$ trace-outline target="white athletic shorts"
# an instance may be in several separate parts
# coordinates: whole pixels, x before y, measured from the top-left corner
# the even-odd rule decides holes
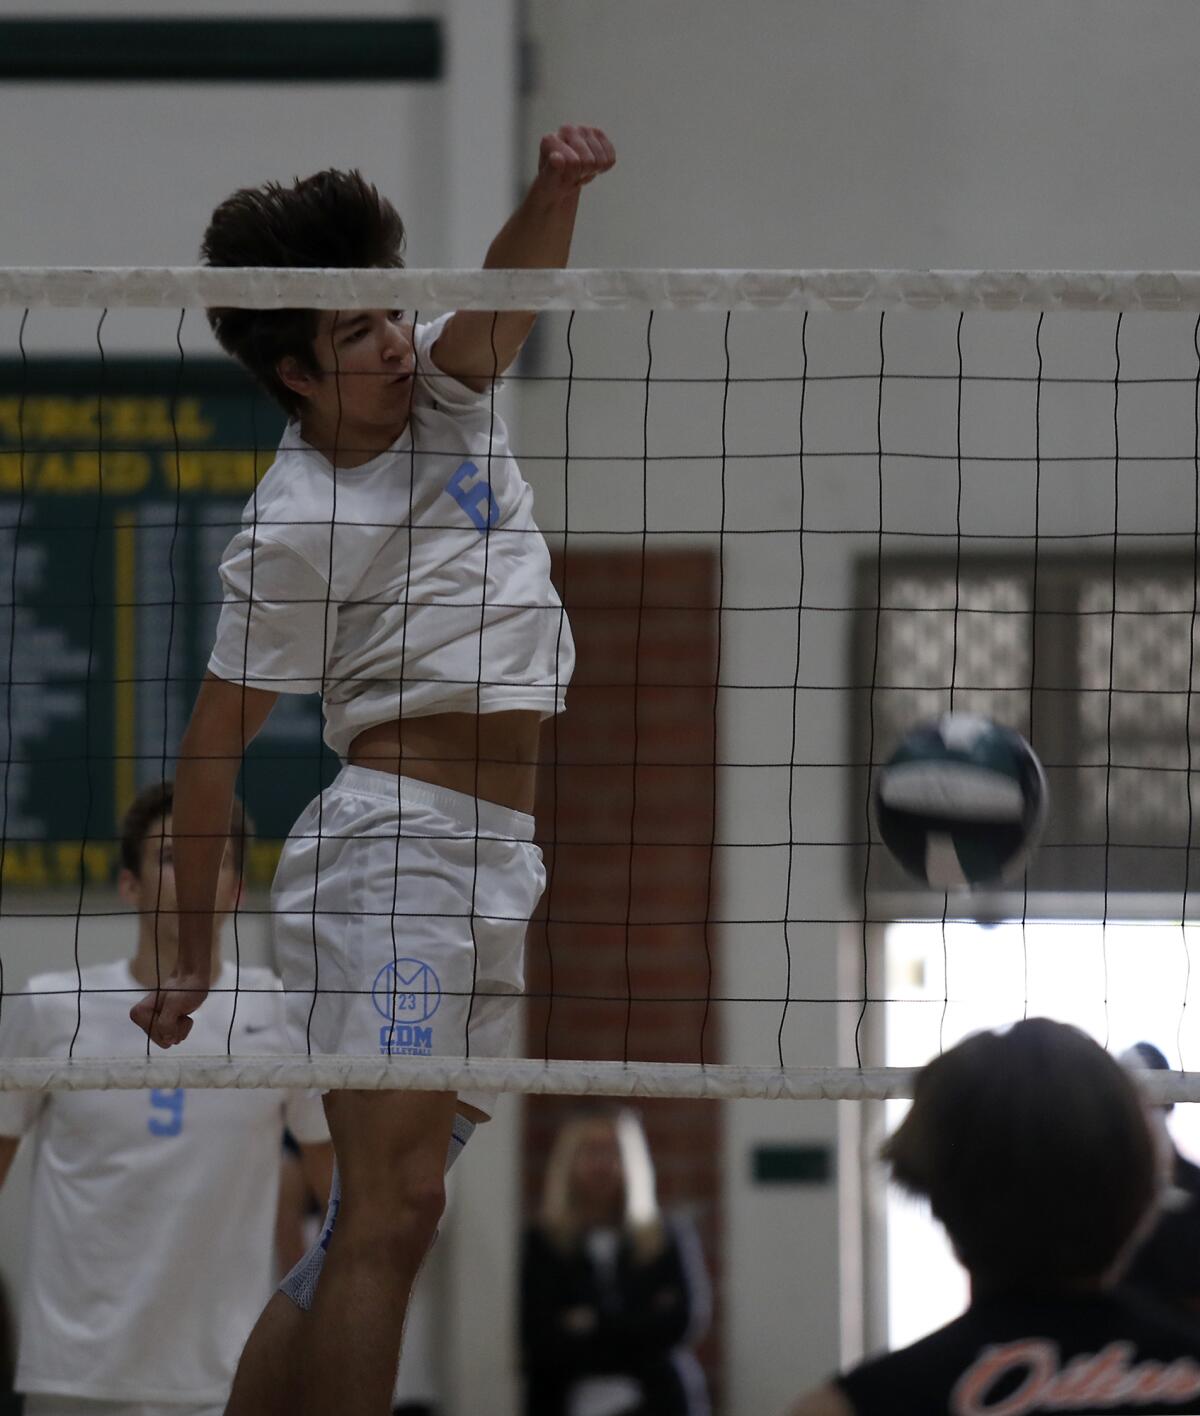
[[[272,890],[276,961],[285,988],[291,1049],[322,1054],[499,1057],[510,1055],[523,985],[525,930],[546,883],[541,851],[533,842],[532,816],[418,780],[348,765],[297,821],[281,855]],[[462,1094],[459,1099],[488,1113],[490,1094]]]
[[[27,1416],[223,1416],[226,1403],[199,1405],[184,1403],[147,1403],[103,1400],[48,1394],[27,1394],[24,1399],[23,1409]]]

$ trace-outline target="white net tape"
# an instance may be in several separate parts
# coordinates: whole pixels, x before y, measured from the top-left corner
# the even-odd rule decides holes
[[[40,1059],[8,1059],[0,1069],[0,1091],[34,1089],[59,1090],[173,1088],[246,1089],[273,1088],[441,1090],[639,1097],[813,1099],[857,1100],[911,1096],[914,1072],[907,1069],[772,1068],[674,1063],[569,1062],[526,1059],[464,1061],[460,1059],[340,1057],[179,1057],[170,1055],[143,1061],[83,1058],[64,1063]]]
[[[150,308],[222,305],[243,308],[352,308],[578,310],[891,310],[1200,311],[1200,272],[760,270],[402,270],[145,268],[0,268],[0,306],[23,308]]]
[[[670,1063],[572,1062],[527,1060],[387,1059],[338,1057],[167,1057],[149,1060],[77,1059],[67,1062],[39,1059],[8,1059],[0,1069],[0,1090],[177,1089],[295,1089],[438,1090],[703,1099],[880,1100],[912,1097],[916,1070],[903,1068],[776,1068]],[[1193,1100],[1200,1089],[1200,1072],[1139,1071],[1133,1074],[1148,1100],[1160,1104]]]

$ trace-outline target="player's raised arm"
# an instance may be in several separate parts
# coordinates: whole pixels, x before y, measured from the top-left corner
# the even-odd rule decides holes
[[[229,836],[235,785],[244,749],[265,723],[278,694],[225,681],[208,674],[203,681],[178,755],[173,812],[173,850],[179,924],[179,956],[174,971],[133,1007],[129,1016],[162,1048],[185,1040],[192,1028],[191,1014],[204,1002],[212,983],[214,908],[218,879]]]
[[[490,245],[484,264],[484,269],[561,268],[568,262],[581,188],[612,167],[616,160],[613,145],[601,129],[567,124],[540,141],[538,172],[523,200]],[[531,312],[460,311],[450,320],[434,348],[434,362],[441,371],[480,391],[513,364],[537,317]]]

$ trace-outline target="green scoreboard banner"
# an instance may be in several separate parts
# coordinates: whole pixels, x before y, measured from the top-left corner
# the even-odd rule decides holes
[[[0,361],[0,821],[5,886],[58,887],[108,881],[117,871],[119,818],[142,785],[173,774],[175,755],[211,646],[222,593],[216,567],[258,479],[271,463],[284,417],[235,367],[222,361],[108,360]],[[282,695],[268,724],[247,753],[240,787],[259,834],[246,863],[251,884],[269,881],[282,839],[299,811],[328,782],[337,763],[321,744],[320,704],[316,696]]]

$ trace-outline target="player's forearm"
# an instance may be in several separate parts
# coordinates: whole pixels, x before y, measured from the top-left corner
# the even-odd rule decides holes
[[[535,179],[525,197],[490,245],[484,263],[484,269],[563,268],[568,263],[580,196],[580,189],[547,191],[541,179]]]
[[[179,967],[182,972],[206,973],[211,966],[215,900],[221,866],[227,845],[236,779],[241,759],[223,760],[193,751],[185,737],[177,766],[173,812],[173,846],[179,928]]]
[[[524,201],[493,240],[484,262],[484,269],[559,268],[567,265],[579,196],[578,190],[549,197],[535,181]],[[504,373],[516,359],[536,320],[535,312],[511,311],[498,312],[464,311],[456,316],[455,342],[460,349],[454,368],[448,370],[483,388],[491,378]]]
[[[568,263],[581,188],[612,167],[616,160],[612,144],[599,129],[567,125],[541,139],[537,173],[521,203],[490,245],[484,264],[487,269],[562,268]],[[436,367],[481,392],[515,360],[537,317],[531,312],[514,311],[496,312],[459,311],[440,335],[434,354]]]
[[[206,975],[211,966],[215,897],[222,860],[228,842],[235,786],[245,749],[265,723],[278,695],[222,680],[209,673],[204,677],[178,756],[173,811],[173,838],[177,904],[180,914],[179,970]]]
[[[546,134],[540,143],[537,173],[525,197],[491,245],[485,263],[485,268],[560,268],[568,263],[581,188],[612,167],[616,159],[612,144],[600,129],[565,124],[557,133]]]

